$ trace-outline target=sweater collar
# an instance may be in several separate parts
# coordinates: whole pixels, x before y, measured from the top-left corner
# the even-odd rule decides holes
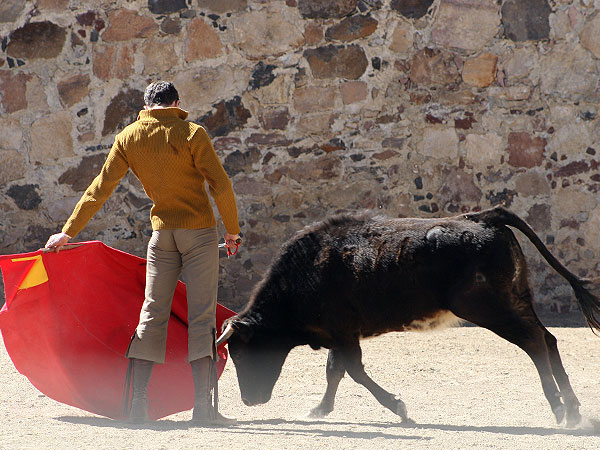
[[[162,120],[172,118],[178,118],[184,120],[188,117],[188,112],[179,108],[175,107],[169,107],[167,108],[160,108],[149,110],[141,110],[138,115],[138,120],[151,120],[149,121],[158,120]]]

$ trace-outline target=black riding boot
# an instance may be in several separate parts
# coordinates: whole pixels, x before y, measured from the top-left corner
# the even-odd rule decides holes
[[[213,360],[209,356],[191,361],[195,390],[195,403],[193,412],[192,423],[201,426],[223,426],[234,425],[238,422],[234,419],[226,417],[220,414],[215,406],[212,402],[211,390],[216,388],[217,378]],[[214,390],[215,397],[219,394]]]
[[[147,391],[149,382],[153,368],[154,362],[142,359],[132,358],[133,366],[133,374],[132,378],[133,384],[132,402],[129,414],[129,423],[143,423],[149,421],[148,412],[148,396]]]

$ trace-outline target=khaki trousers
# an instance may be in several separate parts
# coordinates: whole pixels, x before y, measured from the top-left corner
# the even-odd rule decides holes
[[[167,328],[174,293],[180,274],[186,284],[188,313],[188,344],[189,362],[213,354],[218,281],[218,240],[216,228],[204,229],[178,229],[154,231],[148,245],[147,258],[145,298],[140,314],[140,320],[126,354],[127,358],[135,358],[164,363],[166,350]]]

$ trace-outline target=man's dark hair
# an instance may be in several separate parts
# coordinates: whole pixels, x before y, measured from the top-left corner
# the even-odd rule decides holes
[[[164,81],[158,81],[150,84],[147,87],[144,94],[144,101],[147,106],[153,106],[157,105],[164,106],[172,104],[175,101],[179,101],[179,95],[175,87],[172,83]]]

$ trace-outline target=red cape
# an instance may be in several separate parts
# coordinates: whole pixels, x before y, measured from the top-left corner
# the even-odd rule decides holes
[[[24,254],[0,256],[0,266],[3,274],[6,303],[0,311],[0,327],[6,348],[17,370],[28,378],[35,387],[50,398],[101,415],[116,419],[123,419],[122,393],[129,360],[124,356],[137,323],[144,298],[145,274],[145,260],[107,246],[94,240],[77,247],[64,249],[58,253],[39,251]],[[187,306],[185,285],[179,281],[174,297],[169,323],[165,364],[155,366],[149,386],[149,416],[154,419],[193,408],[194,392],[191,368],[187,360]],[[219,304],[217,310],[217,326],[219,330],[223,321],[235,313]],[[226,349],[222,345],[219,350],[218,375],[222,373],[227,357]]]

